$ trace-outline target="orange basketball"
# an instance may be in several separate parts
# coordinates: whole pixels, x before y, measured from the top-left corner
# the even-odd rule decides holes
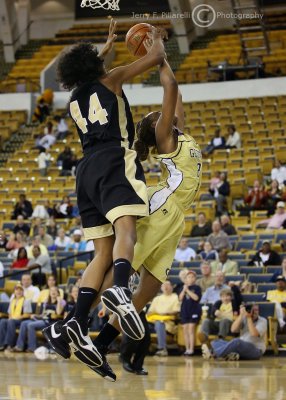
[[[136,56],[142,57],[146,54],[146,50],[144,45],[143,43],[144,41],[147,37],[147,33],[151,31],[152,27],[150,24],[144,23],[139,23],[130,28],[126,35],[125,43],[130,53]]]

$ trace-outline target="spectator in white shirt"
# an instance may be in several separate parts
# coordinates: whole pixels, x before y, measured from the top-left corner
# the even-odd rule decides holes
[[[188,242],[187,238],[183,238],[185,237],[181,238],[179,245],[176,251],[174,259],[176,260],[174,261],[184,262],[191,261],[191,260],[196,258],[196,253],[193,249],[188,246]]]
[[[45,135],[44,135],[40,140],[38,144],[39,147],[44,147],[42,148],[48,149],[56,142],[56,138],[53,134],[49,133]]]
[[[236,129],[234,125],[230,125],[228,128],[228,134],[229,134],[228,138],[226,142],[226,148],[241,148],[241,140],[240,135],[236,130]]]
[[[47,171],[49,163],[51,157],[49,153],[46,153],[46,149],[44,148],[43,148],[39,150],[38,163],[39,171],[41,176],[43,176],[43,177],[47,175]]]
[[[71,245],[71,240],[67,235],[66,237],[65,230],[62,228],[61,227],[58,231],[58,235],[56,239],[55,240],[55,244],[57,248],[58,249],[60,249],[64,250],[70,243]]]
[[[32,285],[32,279],[30,274],[23,274],[21,280],[21,285],[23,286],[24,290],[24,296],[26,300],[30,300],[33,302],[37,302],[40,292],[40,289],[37,287]]]
[[[272,181],[277,180],[280,186],[281,185],[285,185],[286,179],[286,167],[281,164],[279,160],[276,160],[275,165],[275,166],[271,171],[271,177]]]

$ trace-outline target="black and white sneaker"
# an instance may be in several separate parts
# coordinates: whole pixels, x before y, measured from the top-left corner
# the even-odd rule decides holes
[[[62,331],[63,321],[58,321],[53,324],[43,329],[42,332],[44,336],[48,342],[55,352],[65,359],[69,359],[71,355],[69,344],[65,341],[63,336],[61,332]]]
[[[95,372],[105,379],[109,381],[114,382],[116,381],[116,375],[108,363],[105,355],[101,353],[102,359],[102,365],[98,366],[92,366],[88,360],[86,360],[86,359],[82,352],[76,350],[73,354],[77,359],[86,365]]]
[[[131,300],[132,294],[130,290],[126,288],[117,286],[113,286],[113,287],[106,290],[102,293],[101,299],[103,303],[111,312],[115,313],[118,317],[120,326],[121,326],[122,330],[126,335],[135,340],[140,340],[144,337],[145,333],[144,326]]]
[[[91,339],[88,335],[84,335],[78,322],[75,318],[73,318],[63,325],[62,329],[62,333],[64,340],[68,343],[70,347],[73,351],[77,358],[91,368],[99,367],[103,364],[103,360],[101,355],[93,343]],[[81,352],[81,358],[77,357],[76,352]]]

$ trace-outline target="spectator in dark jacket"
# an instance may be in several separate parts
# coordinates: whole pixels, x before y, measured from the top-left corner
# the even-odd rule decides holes
[[[220,219],[221,225],[222,230],[228,235],[236,235],[237,233],[235,227],[230,223],[230,219],[228,215],[222,215]]]
[[[27,235],[25,236],[29,236],[30,230],[30,228],[28,224],[24,223],[24,219],[22,215],[18,215],[16,223],[13,229],[13,233],[15,233],[15,234],[21,231],[25,233]]]
[[[211,194],[214,198],[216,202],[217,208],[217,215],[220,216],[225,212],[227,212],[227,198],[230,194],[230,185],[228,181],[225,173],[221,173],[220,176],[220,181],[216,186],[214,189],[209,189],[209,190]]]
[[[244,201],[245,205],[239,208],[240,212],[240,215],[244,215],[248,216],[250,215],[250,211],[257,210],[266,209],[267,193],[264,189],[264,188],[257,179],[256,181],[255,179],[252,190],[250,189],[248,194],[245,198]]]
[[[219,149],[224,149],[225,147],[225,138],[221,136],[220,135],[220,128],[219,128],[217,129],[216,130],[214,136],[209,143],[203,150],[203,153],[207,155],[207,154],[211,154],[214,150]]]
[[[250,266],[254,265],[257,266],[264,266],[281,265],[281,258],[279,254],[273,250],[271,250],[271,246],[269,241],[265,240],[262,244],[262,249],[257,252],[248,264]]]
[[[16,204],[12,215],[12,219],[15,219],[19,216],[17,215],[21,215],[26,219],[30,217],[31,217],[33,210],[32,205],[30,201],[26,200],[26,195],[24,194],[20,194],[19,196],[19,200]]]
[[[192,230],[191,231],[191,237],[202,237],[207,236],[212,233],[212,229],[210,221],[208,221],[206,220],[206,216],[204,212],[200,212],[198,215],[197,220],[197,224],[193,226]]]

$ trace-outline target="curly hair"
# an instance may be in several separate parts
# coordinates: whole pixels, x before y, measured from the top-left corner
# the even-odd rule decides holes
[[[63,85],[64,88],[70,90],[84,83],[95,80],[104,75],[105,73],[103,60],[99,58],[97,49],[92,42],[83,42],[72,46],[61,54],[57,68],[57,74],[59,82]]]
[[[149,153],[149,149],[156,146],[156,140],[154,123],[158,120],[161,112],[152,112],[147,115],[140,121],[138,123],[136,127],[137,137],[138,138],[134,145],[134,147],[138,155],[139,161],[145,161],[148,157]]]

